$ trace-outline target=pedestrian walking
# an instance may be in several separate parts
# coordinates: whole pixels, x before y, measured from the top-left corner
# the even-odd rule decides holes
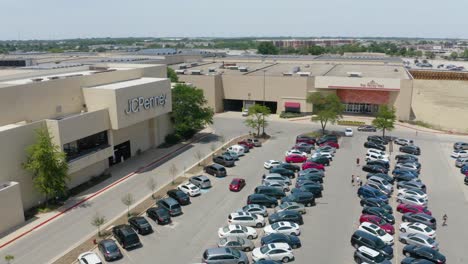
[[[448,219],[448,218],[446,214],[444,214],[442,220],[443,218],[443,222],[442,226],[447,226],[447,223],[446,223]]]
[[[351,182],[352,186],[354,186],[355,177],[356,176],[352,175]]]
[[[360,179],[359,184],[360,188],[363,184],[363,183]]]
[[[359,166],[360,161],[359,157],[356,159],[356,163],[359,168]]]
[[[362,186],[361,180],[359,176],[356,176],[356,182],[358,186]]]

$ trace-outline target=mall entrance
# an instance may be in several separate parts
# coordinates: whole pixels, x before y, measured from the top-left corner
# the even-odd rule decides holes
[[[109,165],[111,166],[124,161],[125,160],[129,159],[131,156],[131,154],[130,141],[126,141],[122,143],[114,146],[114,156],[110,157],[109,158]]]
[[[347,113],[367,114],[372,114],[377,113],[379,109],[379,105],[375,104],[359,103],[344,103],[345,108],[344,112]]]

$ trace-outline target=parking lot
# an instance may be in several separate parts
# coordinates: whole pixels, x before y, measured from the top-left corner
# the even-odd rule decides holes
[[[198,197],[192,198],[192,204],[183,208],[184,215],[173,218],[173,224],[166,226],[157,226],[150,220],[156,233],[141,237],[144,247],[130,251],[124,251],[125,257],[115,263],[149,263],[157,261],[163,263],[200,263],[204,249],[216,246],[218,240],[217,231],[219,227],[226,225],[228,214],[245,205],[247,196],[253,193],[253,189],[261,183],[261,177],[266,171],[263,167],[263,162],[270,159],[283,160],[284,152],[292,146],[296,135],[313,130],[311,123],[298,123],[272,122],[269,130],[273,137],[263,147],[254,149],[244,157],[239,160],[234,168],[228,168],[228,178],[211,178],[214,186]],[[304,220],[305,224],[301,226],[301,234],[302,248],[294,250],[295,263],[308,263],[312,260],[316,263],[354,263],[353,256],[354,250],[350,244],[350,238],[359,225],[359,218],[362,209],[356,194],[357,188],[350,185],[351,174],[358,175],[365,181],[366,173],[356,166],[356,158],[360,157],[363,162],[366,151],[363,145],[368,135],[379,133],[354,132],[354,136],[349,138],[341,138],[340,147],[330,167],[326,168],[323,197],[316,200],[317,206],[308,208]],[[468,259],[464,251],[468,245],[468,229],[464,227],[468,219],[468,189],[463,183],[463,178],[450,155],[454,142],[459,140],[456,136],[421,133],[417,135],[413,130],[397,129],[391,135],[411,139],[423,150],[420,159],[422,165],[421,178],[428,187],[429,208],[438,221],[437,238],[440,244],[441,252],[447,257],[448,263],[466,263]],[[397,241],[398,227],[401,222],[401,215],[395,211],[396,227],[393,263],[399,263],[404,258],[401,252],[403,245]],[[247,186],[239,193],[229,192],[228,185],[233,177],[246,178]],[[224,119],[216,119],[216,125],[220,131],[226,123],[240,122],[243,120]],[[448,226],[441,227],[443,213],[448,215]],[[395,210],[396,204],[395,194],[389,202]],[[330,127],[340,131],[345,128],[336,126]],[[260,238],[263,229],[258,229]],[[254,245],[260,245],[258,238]],[[394,152],[399,148],[395,145]],[[392,161],[396,153],[391,156]]]

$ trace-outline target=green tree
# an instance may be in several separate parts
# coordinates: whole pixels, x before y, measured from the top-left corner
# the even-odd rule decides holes
[[[388,130],[390,131],[394,129],[394,125],[396,120],[395,108],[387,106],[388,105],[381,105],[377,114],[375,118],[372,122],[372,123],[376,128],[381,129],[383,134],[381,135],[385,136],[385,131]]]
[[[277,47],[275,47],[273,43],[265,41],[260,43],[257,48],[258,52],[259,53],[265,55],[275,55],[279,53],[279,51]]]
[[[422,57],[423,56],[423,52],[421,50],[417,50],[415,53],[415,56],[418,57]]]
[[[172,68],[168,67],[167,68],[167,78],[169,78],[172,83],[178,83],[179,81],[178,77],[176,73]]]
[[[4,258],[7,263],[9,264],[14,260],[14,256],[12,255],[6,255]]]
[[[133,204],[135,200],[132,194],[128,193],[124,195],[121,200],[123,204],[127,206],[127,216],[130,216],[130,211],[129,207]]]
[[[425,54],[426,58],[429,59],[434,59],[435,57],[435,53],[430,51],[426,51]]]
[[[189,138],[195,134],[197,130],[203,129],[205,125],[213,124],[214,110],[210,107],[206,106],[207,102],[205,98],[202,90],[183,84],[177,84],[172,91],[172,112],[171,116],[174,126],[175,133],[180,137]]]
[[[91,221],[91,224],[97,228],[98,230],[98,236],[101,236],[101,229],[100,229],[102,225],[106,222],[106,218],[98,213],[96,212]]]
[[[450,54],[450,58],[453,60],[456,60],[458,57],[458,53],[457,52],[453,52]]]
[[[344,106],[341,102],[338,96],[334,94],[325,95],[321,93],[312,93],[307,97],[307,102],[314,104],[313,105],[313,111],[316,116],[312,118],[312,121],[319,121],[322,128],[322,132],[324,135],[326,126],[329,122],[333,124],[337,122],[338,120],[342,118],[342,114],[344,110]]]
[[[257,131],[257,136],[261,135],[260,134],[260,130],[262,127],[263,131],[263,134],[265,134],[265,127],[268,126],[268,122],[265,118],[269,116],[271,113],[270,109],[267,107],[259,104],[255,104],[255,105],[249,107],[248,112],[248,116],[246,120],[243,122],[245,123],[247,127],[258,130]]]
[[[325,53],[325,49],[323,47],[315,45],[313,45],[308,48],[308,52],[313,55],[320,55],[324,53]]]
[[[463,56],[466,60],[468,57],[468,49],[465,49],[463,53],[462,54],[462,58]]]
[[[30,146],[26,149],[27,155],[27,161],[22,165],[25,169],[33,174],[33,183],[36,189],[45,196],[45,202],[47,206],[49,197],[65,195],[67,188],[67,183],[69,179],[68,170],[68,164],[66,159],[66,155],[57,145],[53,144],[52,139],[45,126],[36,130],[36,143]]]

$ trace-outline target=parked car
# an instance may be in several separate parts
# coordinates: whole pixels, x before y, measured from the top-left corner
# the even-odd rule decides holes
[[[333,160],[333,154],[332,152],[320,151],[321,152],[317,151],[315,153],[311,155],[310,161],[312,161],[312,159],[316,159],[320,158],[324,161],[320,162],[320,163],[324,165],[328,164],[330,163],[328,162]]]
[[[380,145],[387,145],[388,143],[388,141],[381,138],[382,137],[373,136],[369,136],[368,138],[368,142],[372,142],[377,144]]]
[[[258,235],[255,229],[251,227],[244,226],[238,225],[228,225],[218,229],[218,234],[219,238],[230,237],[237,237],[246,238],[250,240],[254,239],[258,237]]]
[[[464,142],[456,142],[455,144],[454,142],[453,149],[455,150],[459,149],[468,150],[468,143]]]
[[[393,214],[393,210],[391,206],[380,200],[376,198],[366,198],[368,199],[363,199],[360,201],[360,205],[364,207],[364,206],[371,207],[377,207],[381,208],[386,212],[390,214]]]
[[[358,230],[360,230],[368,233],[375,236],[379,237],[385,244],[390,245],[390,246],[394,244],[394,241],[393,236],[384,231],[383,229],[376,225],[372,223],[368,222],[364,222],[359,226]]]
[[[299,236],[301,232],[300,231],[299,225],[290,222],[284,221],[282,222],[277,222],[271,225],[266,225],[268,226],[264,227],[264,231],[265,235],[269,235],[275,233],[279,233],[283,234]]]
[[[372,153],[367,153],[365,159],[365,161],[377,161],[375,160],[383,161],[387,163],[389,162],[389,159],[386,157],[378,154]]]
[[[172,189],[167,192],[167,195],[172,198],[176,200],[181,205],[186,205],[190,204],[190,199],[189,195],[182,191],[177,189]]]
[[[356,230],[353,234],[351,238],[351,245],[356,248],[358,248],[362,246],[365,246],[377,251],[381,253],[385,256],[385,258],[389,259],[393,258],[393,248],[390,246],[385,244],[380,238],[360,230]]]
[[[307,183],[303,183],[298,187],[295,188],[291,190],[292,193],[301,192],[311,192],[314,196],[315,198],[319,198],[323,196],[322,193],[323,186],[322,186],[319,184],[308,182]]]
[[[365,126],[360,126],[356,129],[359,131],[371,132],[375,132],[377,131],[376,127],[369,125],[363,125]]]
[[[416,156],[409,154],[398,154],[400,155],[396,155],[395,159],[397,162],[398,163],[417,162],[420,160]]]
[[[400,233],[399,237],[399,241],[404,244],[420,246],[426,246],[436,250],[440,249],[439,248],[439,243],[437,242],[432,238],[422,234],[416,233]]]
[[[376,189],[369,186],[364,185],[364,186],[359,187],[357,194],[359,198],[363,199],[372,198],[376,198],[384,202],[388,203],[388,197],[380,192],[380,191]]]
[[[418,205],[408,204],[398,204],[397,208],[396,210],[401,213],[405,214],[406,213],[423,213],[428,215],[432,215],[432,213],[431,211],[426,208],[428,207]]]
[[[267,207],[272,208],[276,207],[278,204],[278,202],[276,198],[263,194],[251,194],[253,195],[249,195],[247,199],[247,204],[257,204],[262,205]]]
[[[400,224],[399,230],[403,233],[412,233],[421,234],[430,237],[434,239],[436,238],[436,231],[431,228],[425,225],[426,224],[418,223],[404,222]]]
[[[372,176],[367,179],[368,184],[369,183],[374,183],[382,185],[383,187],[391,193],[393,190],[393,185],[391,183],[384,179],[380,177],[376,176]]]
[[[306,209],[304,205],[296,202],[287,202],[283,203],[275,208],[275,212],[291,211],[295,211],[301,214],[306,214]]]
[[[118,225],[113,227],[112,229],[112,233],[113,235],[117,241],[122,247],[123,248],[128,250],[128,249],[142,246],[142,245],[138,236],[135,232],[130,225],[126,225],[124,224],[122,225]]]
[[[227,176],[227,174],[226,170],[222,165],[216,164],[211,164],[213,165],[209,165],[204,168],[204,171],[208,174],[212,175],[216,177],[223,177]]]
[[[297,193],[292,193],[285,197],[281,199],[281,201],[282,203],[287,202],[295,202],[303,204],[306,206],[311,206],[315,205],[315,198],[312,193],[308,192],[295,192]]]
[[[252,144],[256,147],[260,147],[262,146],[262,142],[258,139],[252,138],[248,138],[247,141],[248,143]]]
[[[229,186],[229,190],[235,192],[237,192],[241,191],[246,184],[245,180],[241,178],[233,178]]]
[[[291,248],[296,249],[301,247],[302,245],[300,240],[297,236],[293,235],[288,235],[280,233],[275,233],[261,237],[261,246],[273,243],[287,243]]]
[[[201,190],[195,185],[191,183],[185,183],[181,184],[177,187],[178,189],[192,197],[198,196],[201,195]]]
[[[235,263],[244,264],[248,264],[249,260],[247,256],[244,252],[235,249],[227,248],[210,248],[205,250],[202,256],[202,262],[208,264]]]
[[[428,199],[428,198],[427,194],[423,191],[419,189],[410,189],[402,188],[398,190],[397,198],[399,196],[403,197],[408,196],[417,197],[415,198],[420,198],[427,201]]]
[[[406,145],[408,146],[403,146],[399,148],[399,151],[405,153],[416,155],[420,155],[421,153],[421,151],[419,147],[412,145]]]
[[[468,156],[468,151],[466,150],[460,149],[458,150],[453,150],[451,154],[451,157],[454,158],[467,158]]]
[[[426,185],[418,180],[419,179],[413,179],[409,181],[399,181],[397,184],[397,189],[402,189],[400,188],[409,189],[415,189],[419,190],[423,192],[426,192]]]
[[[247,226],[259,228],[264,226],[265,224],[265,220],[263,216],[249,213],[247,212],[236,212],[228,215],[228,224]]]
[[[267,182],[277,182],[284,183],[288,185],[291,185],[291,179],[289,178],[276,173],[272,173],[264,175],[263,176],[262,184],[263,184]]]
[[[123,258],[123,255],[121,251],[113,239],[105,239],[98,242],[98,246],[97,247],[98,249],[104,257],[104,258],[107,262],[112,261]]]
[[[436,219],[433,217],[429,215],[422,213],[405,213],[402,217],[402,221],[405,222],[417,222],[422,223],[430,227],[435,230],[436,229],[437,229]]]
[[[285,157],[285,162],[290,163],[301,163],[306,161],[307,159],[308,158],[302,155],[295,154],[291,154]]]
[[[398,203],[409,204],[424,206],[427,206],[427,201],[423,199],[415,197],[409,196],[401,196],[396,198]]]
[[[245,147],[249,149],[250,149],[254,148],[254,144],[253,143],[249,143],[247,140],[243,140],[238,142],[237,143],[237,144]]]
[[[264,168],[266,169],[270,169],[274,167],[279,165],[282,162],[275,160],[269,160],[265,162],[264,163]]]
[[[310,173],[316,174],[320,174],[322,178],[323,177],[325,176],[325,175],[323,170],[315,168],[309,168],[302,170],[298,172],[298,176],[301,176],[307,174],[312,174]]]
[[[235,161],[239,160],[239,156],[236,152],[230,151],[226,151],[221,154],[221,155],[225,156],[229,156],[230,157]]]
[[[332,147],[336,149],[339,149],[340,147],[339,143],[332,141],[327,141],[325,142],[320,144],[320,148],[321,147],[329,146]]]
[[[247,153],[248,152],[248,148],[245,147],[240,145],[234,145],[232,146],[228,148],[227,147],[227,151],[233,152],[237,154],[240,158],[240,156],[244,156],[246,152]]]
[[[269,182],[263,182],[263,186],[267,186],[276,188],[281,191],[286,192],[290,191],[290,190],[289,186],[285,183],[281,182],[273,182],[267,181]]]
[[[321,154],[306,161],[317,163],[320,164],[327,166],[331,165],[330,164],[330,158],[329,158],[325,156],[321,153],[319,153]]]
[[[455,166],[459,168],[461,168],[463,166],[468,164],[468,158],[457,158],[455,162]]]
[[[425,259],[430,261],[433,263],[443,264],[446,263],[446,257],[440,253],[436,250],[429,247],[423,246],[410,245],[406,245],[403,249],[403,255],[409,257],[421,259]]]
[[[128,222],[129,224],[138,234],[143,235],[149,234],[153,232],[153,231],[152,227],[144,217],[140,216],[136,216],[128,219]]]
[[[286,196],[286,195],[283,191],[278,189],[279,188],[264,186],[257,186],[254,191],[254,193],[259,194],[264,194],[273,197],[277,199],[280,199]]]
[[[285,156],[288,156],[293,154],[297,155],[301,155],[302,156],[307,157],[307,153],[296,149],[293,149],[289,150],[285,152]]]
[[[296,149],[302,152],[304,152],[310,154],[311,152],[315,147],[315,145],[310,144],[303,142],[298,142],[300,143],[296,143],[292,148],[292,149]]]
[[[316,143],[316,139],[313,137],[312,137],[305,135],[298,135],[296,138],[296,143],[300,143],[302,142],[313,145]]]
[[[252,252],[252,258],[255,263],[261,260],[275,260],[283,262],[288,262],[294,260],[294,255],[292,250],[290,246],[286,243],[275,243],[271,244],[267,244],[259,248],[255,248]]]
[[[236,237],[227,237],[223,238],[220,238],[218,243],[218,247],[222,248],[222,247],[234,249],[244,251],[249,251],[254,250],[255,246],[252,241],[244,238]]]
[[[351,128],[346,128],[344,132],[346,137],[352,137],[353,135],[353,129]]]
[[[367,148],[377,149],[383,151],[387,150],[385,149],[387,148],[383,145],[381,145],[371,141],[368,141],[364,143],[364,147]]]
[[[388,171],[388,169],[379,165],[369,165],[365,164],[367,165],[362,166],[362,170],[366,172],[373,173],[381,173],[386,174]]]
[[[103,263],[99,256],[96,253],[92,252],[83,252],[85,253],[81,253],[78,257],[79,264],[101,264]]]
[[[378,190],[383,194],[390,197],[392,193],[392,190],[390,190],[383,185],[377,182],[373,182],[369,181],[366,184],[366,185]]]
[[[260,215],[264,217],[266,217],[268,216],[268,212],[266,207],[262,205],[256,204],[249,204],[237,210],[236,212],[247,212],[253,214]]]
[[[395,181],[395,179],[391,176],[385,173],[370,173],[366,175],[366,178],[369,179],[371,177],[378,177],[385,180],[390,183],[393,184]]]
[[[282,162],[276,167],[278,167],[283,168],[289,170],[294,171],[292,172],[297,172],[301,170],[300,166],[293,164]]]
[[[291,179],[295,178],[295,174],[294,171],[287,169],[283,167],[277,166],[278,167],[271,168],[269,172],[277,174],[276,173],[289,178]]]
[[[159,200],[158,200],[156,204],[160,207],[165,209],[169,212],[170,216],[177,216],[182,214],[182,209],[179,203],[174,199],[169,197],[170,198],[166,198]]]
[[[316,152],[322,153],[327,152],[332,154],[330,155],[334,155],[336,152],[336,148],[332,147],[328,145],[324,145],[326,146],[322,146],[316,149]]]
[[[365,215],[361,215],[359,221],[360,223],[367,222],[372,223],[378,226],[384,230],[386,232],[391,235],[393,235],[395,232],[394,227],[383,219],[377,216],[373,215],[369,215],[363,214]]]
[[[387,259],[386,259],[385,255],[380,252],[377,251],[365,246],[360,246],[362,247],[357,248],[354,254],[354,259],[356,263],[364,263],[385,264],[391,264],[391,262]]]
[[[148,217],[153,220],[158,224],[163,225],[171,223],[171,218],[168,210],[167,210],[163,208],[152,207],[148,209],[147,209],[146,213],[147,217]]]
[[[233,167],[235,164],[235,162],[233,158],[229,156],[218,155],[213,158],[213,162],[224,166],[227,167]]]
[[[325,169],[324,165],[317,163],[309,161],[307,161],[303,163],[301,167],[302,170],[307,170],[305,169],[313,168],[321,170],[325,170]]]
[[[195,185],[201,189],[204,189],[211,188],[211,185],[212,187],[210,179],[207,176],[203,175],[197,175],[199,176],[194,176],[190,177],[189,182]]]
[[[402,259],[401,264],[433,264],[434,262],[424,259],[418,259],[410,257],[404,257],[406,258]]]
[[[367,150],[367,154],[376,154],[380,156],[382,156],[388,159],[389,155],[384,151],[382,151],[377,149],[369,148]]]
[[[282,221],[286,221],[295,223],[299,225],[305,224],[304,223],[302,216],[302,214],[297,211],[291,210],[285,210],[283,211],[274,213],[269,216],[268,219],[269,224],[271,224]]]
[[[387,222],[393,225],[395,223],[395,219],[393,215],[389,213],[388,213],[383,209],[379,207],[364,207],[362,211],[362,214],[373,215],[379,216]]]
[[[408,145],[412,145],[413,144],[413,140],[406,139],[400,138],[398,138],[394,140],[394,143],[398,145],[404,146]]]
[[[373,159],[375,160],[368,160],[366,163],[366,165],[375,165],[383,167],[387,169],[391,168],[390,167],[390,165],[389,161],[377,159]]]

